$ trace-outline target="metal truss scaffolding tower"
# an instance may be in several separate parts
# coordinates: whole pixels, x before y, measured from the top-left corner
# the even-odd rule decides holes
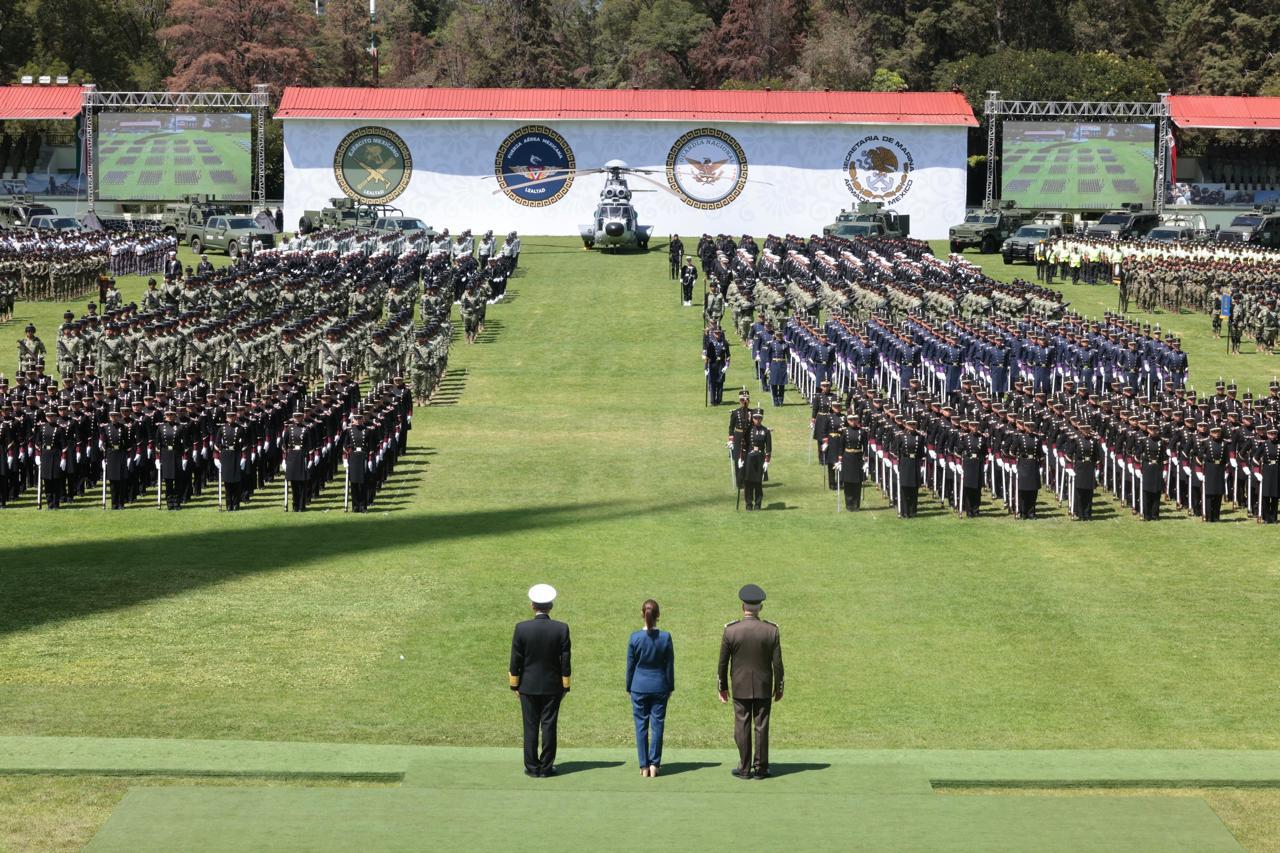
[[[1153,205],[1157,212],[1163,211],[1169,142],[1169,118],[1168,93],[1161,93],[1159,102],[1126,102],[1002,100],[998,91],[987,91],[983,109],[987,122],[987,166],[984,207],[990,209],[996,204],[995,193],[998,134],[1000,122],[1010,118],[1043,119],[1132,121],[1146,119],[1154,120],[1156,125],[1157,145],[1155,169],[1155,189]]]

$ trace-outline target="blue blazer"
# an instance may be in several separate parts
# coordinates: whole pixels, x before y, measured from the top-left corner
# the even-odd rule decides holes
[[[631,693],[646,694],[665,694],[674,691],[674,649],[671,636],[668,632],[659,630],[649,631],[641,629],[631,635],[628,646],[626,677],[626,690]]]

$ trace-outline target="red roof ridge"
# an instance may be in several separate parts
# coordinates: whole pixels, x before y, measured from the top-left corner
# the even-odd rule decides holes
[[[421,88],[414,89],[333,87],[329,88],[287,87],[275,116],[282,119],[361,117],[371,119],[533,119],[689,121],[881,124],[888,123],[977,126],[972,110],[962,94],[950,92],[901,92],[897,93],[836,91],[572,89]]]

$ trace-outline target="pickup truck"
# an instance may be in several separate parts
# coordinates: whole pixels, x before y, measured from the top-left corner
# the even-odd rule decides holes
[[[392,216],[377,219],[374,223],[373,230],[380,233],[424,234],[429,237],[435,236],[435,230],[418,218],[406,216]]]
[[[1004,264],[1010,264],[1019,260],[1030,262],[1034,261],[1036,245],[1043,241],[1049,241],[1064,236],[1063,228],[1060,224],[1040,223],[1033,223],[1022,226],[1011,236],[1004,241],[1001,247],[1001,253]]]
[[[83,230],[80,222],[73,217],[43,214],[30,217],[26,226],[32,229],[67,231],[79,231]]]
[[[224,252],[232,258],[238,258],[242,252],[250,250],[251,241],[256,239],[263,248],[271,248],[274,242],[274,233],[270,230],[259,227],[252,217],[245,215],[218,215],[210,217],[204,224],[189,224],[184,228],[182,241],[188,243],[195,254],[215,250]]]

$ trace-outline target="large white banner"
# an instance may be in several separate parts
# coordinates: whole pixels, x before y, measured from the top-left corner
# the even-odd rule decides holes
[[[570,180],[556,180],[557,169],[599,167],[616,158],[651,172],[647,177],[673,193],[636,178],[630,180],[641,223],[654,225],[655,238],[672,234],[815,234],[841,210],[872,199],[911,217],[911,236],[935,240],[963,218],[966,190],[967,131],[964,127],[715,123],[654,121],[286,120],[284,141],[286,226],[293,228],[305,210],[317,210],[342,193],[338,178],[375,194],[387,190],[380,183],[402,140],[410,166],[408,182],[394,181],[394,205],[438,228],[508,231],[534,235],[578,235],[580,225],[590,222],[605,179],[600,175],[580,175]],[[364,164],[361,150],[368,150],[376,162]]]

